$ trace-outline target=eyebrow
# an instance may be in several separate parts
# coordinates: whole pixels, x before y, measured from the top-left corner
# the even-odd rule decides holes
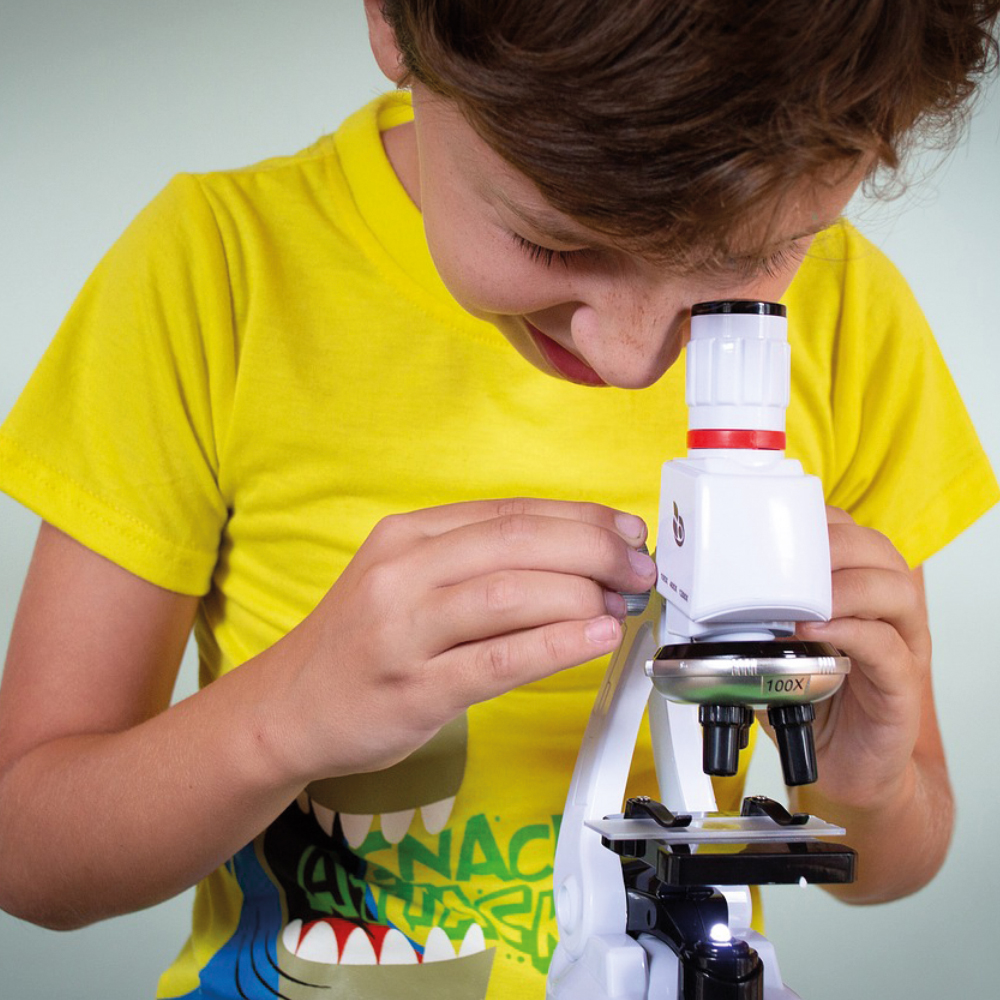
[[[576,229],[557,216],[543,210],[539,211],[526,209],[510,199],[501,189],[493,189],[498,201],[510,212],[537,234],[554,242],[574,245],[599,246],[604,245],[595,234]]]
[[[818,222],[808,228],[794,235],[770,242],[758,250],[753,250],[746,253],[736,253],[732,255],[738,259],[745,259],[767,255],[790,246],[804,239],[813,237],[836,224],[843,217],[838,215],[835,219]]]

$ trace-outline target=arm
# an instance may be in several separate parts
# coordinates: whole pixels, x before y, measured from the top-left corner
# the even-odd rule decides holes
[[[859,851],[858,882],[830,889],[843,900],[858,903],[884,902],[918,890],[932,878],[944,861],[953,826],[953,801],[933,698],[930,667],[931,651],[922,569],[910,570],[888,540],[878,533],[858,526],[842,511],[831,511],[831,549],[834,573],[834,617],[829,624],[801,626],[801,636],[831,641],[852,657],[852,671],[843,690],[830,701],[817,706],[816,738],[820,778],[816,785],[791,790],[794,807],[842,824],[849,831],[845,841]]]
[[[9,912],[52,928],[66,929],[161,901],[196,881],[246,842],[280,810],[294,791],[275,783],[256,739],[255,679],[252,673],[204,692],[166,711],[198,599],[161,589],[108,562],[47,524],[42,524],[13,629],[0,695],[0,856],[18,861],[1,866],[0,905]]]
[[[408,755],[470,704],[610,651],[620,640],[624,603],[617,592],[649,588],[656,573],[651,560],[633,551],[645,537],[644,526],[597,505],[521,500],[458,504],[389,518],[379,524],[314,611],[278,643],[177,705],[166,707],[198,599],[157,589],[47,526],[42,529],[16,620],[0,700],[0,907],[53,928],[68,928],[154,904],[190,886],[254,839],[312,779],[384,768]]]

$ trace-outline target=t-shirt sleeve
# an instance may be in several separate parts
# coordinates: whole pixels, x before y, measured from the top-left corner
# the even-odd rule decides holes
[[[832,397],[836,449],[827,501],[850,512],[857,521],[884,532],[912,566],[917,566],[946,544],[996,502],[1000,493],[988,460],[926,320],[909,287],[893,264],[854,230],[848,232],[848,266],[844,268],[844,283],[838,339],[834,349]]]
[[[226,434],[236,368],[236,350],[225,254],[212,213],[196,178],[182,175],[171,182],[125,231],[88,280],[37,369],[0,430],[0,488],[79,542],[146,580],[178,592],[197,595],[207,592],[228,507],[218,485],[219,456]]]

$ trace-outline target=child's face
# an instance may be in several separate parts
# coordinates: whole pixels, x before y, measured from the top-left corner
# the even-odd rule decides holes
[[[836,220],[865,173],[863,169],[832,184],[807,184],[781,207],[771,231],[778,235],[766,260],[744,259],[713,273],[673,274],[666,267],[621,250],[548,205],[532,182],[507,164],[483,142],[452,104],[417,85],[413,89],[415,121],[388,134],[386,145],[398,174],[421,208],[430,251],[445,284],[464,309],[496,325],[524,357],[543,371],[584,385],[642,388],[656,382],[677,358],[686,340],[690,306],[699,301],[735,297],[776,300],[785,292],[816,232]]]

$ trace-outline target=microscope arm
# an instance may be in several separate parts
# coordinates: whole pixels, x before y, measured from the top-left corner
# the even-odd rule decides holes
[[[560,926],[560,939],[550,977],[550,997],[564,967],[578,963],[574,979],[586,970],[594,986],[612,975],[618,991],[625,983],[634,984],[636,997],[646,997],[646,962],[644,950],[626,933],[627,907],[620,858],[602,844],[601,835],[587,824],[621,812],[634,747],[647,701],[656,738],[656,767],[670,807],[712,812],[715,802],[710,779],[701,771],[697,714],[693,706],[673,705],[655,694],[645,667],[657,650],[664,609],[662,597],[654,591],[644,612],[627,620],[622,644],[612,659],[588,723],[572,779],[561,826],[554,867],[555,902]],[[578,983],[563,994],[583,998],[586,987]],[[620,995],[605,981],[594,996]],[[671,726],[680,730],[671,737]]]
[[[575,767],[560,827],[554,866],[554,892],[560,939],[552,960],[547,983],[548,1000],[601,1000],[612,995],[627,1000],[646,1000],[648,981],[646,952],[627,932],[627,905],[620,858],[602,845],[601,836],[586,823],[621,810],[634,745],[652,685],[644,670],[644,662],[655,653],[659,601],[654,598],[641,615],[626,619],[623,642],[612,658],[589,721]]]
[[[641,615],[626,620],[622,645],[614,654],[588,722],[571,782],[561,826],[554,867],[555,903],[560,923],[561,945],[574,959],[579,958],[588,939],[595,935],[624,934],[626,926],[626,902],[619,858],[602,845],[600,835],[587,826],[587,822],[620,812],[638,730],[652,687],[643,664],[656,653],[657,641],[655,630],[660,604],[654,597]]]

